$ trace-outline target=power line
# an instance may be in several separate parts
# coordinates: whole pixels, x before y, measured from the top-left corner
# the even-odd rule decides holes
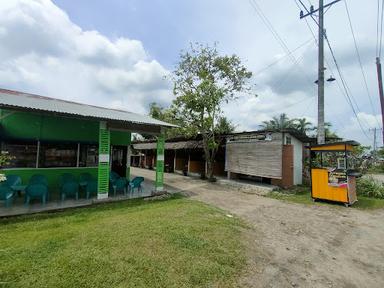
[[[297,59],[297,66],[296,64],[292,64],[294,67],[290,69],[288,69],[287,74],[286,72],[284,76],[281,80],[280,78],[277,88],[275,88],[276,91],[280,89],[284,84],[287,79],[288,79],[290,75],[294,70],[293,68],[300,68],[300,66],[298,66],[303,59],[304,57],[304,55],[301,56],[301,57]]]
[[[353,105],[351,98],[348,93],[349,89],[342,74],[339,66],[336,59],[332,48],[329,41],[328,37],[325,35],[324,35],[333,59],[341,81],[344,89],[345,94],[347,101],[350,105],[360,127],[364,135],[369,139],[371,138],[367,135],[367,134],[364,128],[363,128],[357,113]]]
[[[263,72],[271,67],[275,65],[290,55],[290,54],[285,54],[284,56],[269,64],[263,68],[257,71],[254,75],[257,75]],[[301,48],[305,46],[313,41],[312,39],[308,39],[308,40],[304,42],[300,45],[295,48],[296,49],[291,50],[291,54],[293,54],[294,53]]]
[[[353,27],[349,11],[347,3],[347,0],[344,0],[344,2],[348,18],[350,28],[353,38],[355,49],[359,64],[363,79],[365,87],[369,100],[372,110],[374,116],[376,114],[375,111],[372,99],[368,86],[366,78],[365,71],[364,71],[360,55]],[[376,117],[375,118],[378,125],[379,127],[380,125]]]
[[[326,33],[324,33],[324,37],[326,40],[333,59],[341,81],[344,89],[341,88],[339,81],[337,81],[337,86],[338,84],[339,89],[344,96],[347,102],[350,106],[358,122],[360,128],[365,136],[369,139],[369,138],[359,119],[355,108],[353,104],[353,103],[354,102],[358,111],[361,112],[357,103],[355,99],[352,94],[352,96],[353,102],[352,102],[350,95],[349,97],[350,91],[350,90],[341,72],[340,68],[338,64]],[[306,7],[302,1],[303,0],[298,0],[300,3],[311,17],[313,19],[317,26],[319,26],[319,23],[317,21]],[[307,20],[305,18],[307,26],[316,42],[317,47],[319,44],[313,31]],[[333,74],[333,72],[329,63],[327,59],[325,59],[326,63],[332,74]],[[297,3],[297,0],[295,0],[295,3],[301,11],[301,6]],[[365,124],[369,127],[368,123]]]
[[[280,36],[271,23],[268,18],[257,3],[256,0],[249,0],[249,2],[264,24],[269,30],[275,39],[283,49],[289,56],[289,57],[294,64],[298,65],[307,79],[308,81],[308,86],[312,88],[312,82],[308,77],[305,72],[298,64],[296,59],[292,54],[292,53],[285,42]]]

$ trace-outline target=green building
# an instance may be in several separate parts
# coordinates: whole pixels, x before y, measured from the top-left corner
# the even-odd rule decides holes
[[[48,179],[48,186],[50,190],[58,190],[58,178],[64,173],[70,173],[76,176],[86,172],[92,174],[98,181],[98,199],[108,198],[109,184],[109,174],[111,170],[122,176],[129,178],[130,174],[130,155],[131,133],[134,132],[158,135],[158,150],[156,173],[156,191],[163,190],[164,150],[164,129],[173,127],[173,125],[142,115],[116,109],[110,109],[8,90],[0,89],[0,135],[1,151],[8,151],[14,158],[1,172],[6,174],[18,174],[22,179],[23,183],[28,183],[29,178],[34,174],[43,174]]]

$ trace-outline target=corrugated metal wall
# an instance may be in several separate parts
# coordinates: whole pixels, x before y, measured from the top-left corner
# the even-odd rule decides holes
[[[272,140],[240,139],[235,139],[227,143],[226,148],[226,170],[230,172],[263,177],[281,179],[282,177],[282,135],[277,133],[272,135]]]

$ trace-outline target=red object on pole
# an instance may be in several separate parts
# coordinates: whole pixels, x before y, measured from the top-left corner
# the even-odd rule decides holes
[[[383,138],[383,146],[384,144],[384,101],[383,88],[382,77],[382,73],[380,59],[379,57],[376,57],[377,75],[378,79],[379,93],[381,106],[382,118],[382,124],[383,130],[382,128]]]

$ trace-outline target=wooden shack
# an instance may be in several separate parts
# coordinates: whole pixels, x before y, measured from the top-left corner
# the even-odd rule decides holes
[[[234,134],[227,136],[225,169],[228,173],[228,178],[245,178],[252,179],[286,188],[295,185],[302,184],[304,143],[308,140],[306,136],[299,133],[293,130],[280,131],[282,132],[259,131],[245,132]]]
[[[310,139],[294,130],[286,130],[281,132],[261,131],[257,131],[234,133],[227,135],[220,135],[222,143],[216,156],[214,166],[214,175],[231,178],[231,179],[242,178],[275,185],[282,187],[289,187],[293,185],[302,184],[303,172],[303,160],[304,146]],[[173,172],[191,175],[199,175],[206,174],[207,165],[205,160],[201,137],[190,139],[180,137],[166,140],[165,147],[165,170],[168,172]],[[133,149],[140,155],[143,168],[150,168],[155,166],[155,156],[156,142],[152,140],[140,142],[136,142],[132,144]],[[131,165],[133,166],[139,161],[135,160]]]

